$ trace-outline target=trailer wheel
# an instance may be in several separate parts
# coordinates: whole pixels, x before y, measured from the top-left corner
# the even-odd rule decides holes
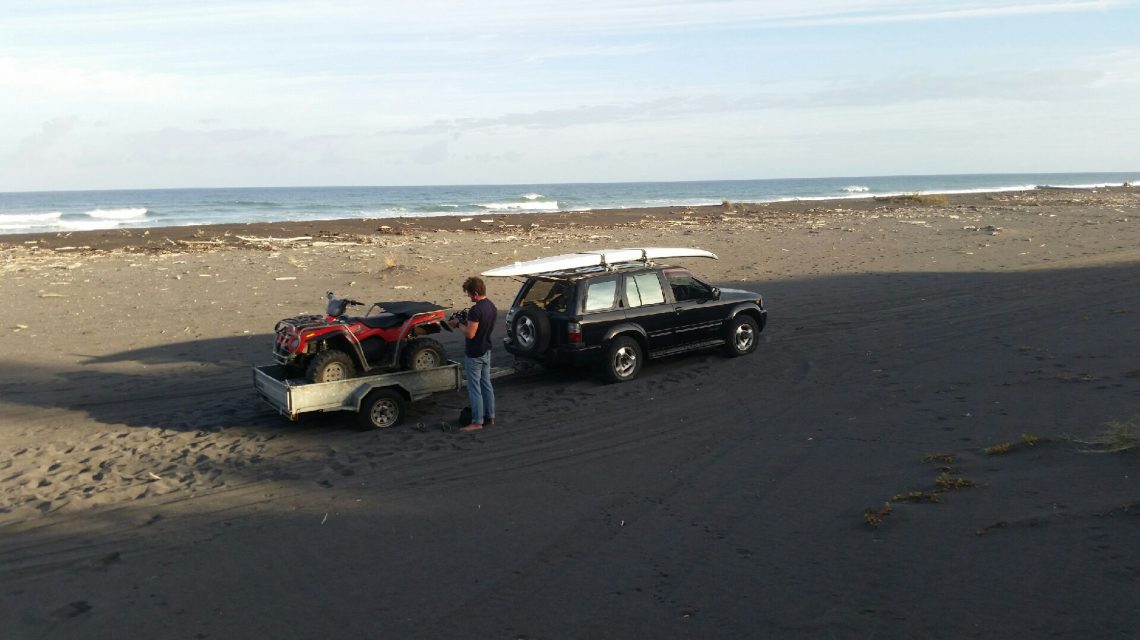
[[[362,430],[369,430],[393,427],[403,422],[406,411],[406,404],[404,399],[398,391],[387,388],[375,389],[367,395],[362,402],[358,414],[358,423]]]

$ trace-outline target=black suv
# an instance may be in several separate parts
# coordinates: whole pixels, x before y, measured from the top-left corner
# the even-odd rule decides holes
[[[703,281],[685,268],[642,262],[629,262],[531,275],[522,286],[506,316],[506,349],[516,356],[552,365],[564,362],[577,365],[600,364],[603,376],[610,382],[628,381],[636,377],[646,356],[654,358],[697,349],[721,347],[732,357],[754,352],[768,316],[760,294],[740,290],[720,289]]]

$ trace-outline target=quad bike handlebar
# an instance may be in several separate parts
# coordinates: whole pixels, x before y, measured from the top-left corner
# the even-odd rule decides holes
[[[326,312],[327,315],[334,318],[339,318],[345,314],[347,307],[352,306],[363,306],[364,303],[350,299],[337,299],[331,290],[325,294],[328,301]]]
[[[341,299],[340,302],[342,302],[348,306],[363,306],[365,303],[351,299]],[[331,302],[336,300],[335,295],[331,290],[326,293],[326,298]]]

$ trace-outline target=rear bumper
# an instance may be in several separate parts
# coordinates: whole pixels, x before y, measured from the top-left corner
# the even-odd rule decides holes
[[[542,356],[533,356],[520,352],[509,337],[504,339],[504,345],[507,351],[518,358],[553,365],[565,364],[575,366],[584,366],[596,363],[601,356],[602,351],[600,347],[582,347],[570,348],[563,346],[551,346]]]
[[[297,358],[296,354],[287,353],[276,350],[273,351],[273,359],[277,364],[286,365],[293,363]]]

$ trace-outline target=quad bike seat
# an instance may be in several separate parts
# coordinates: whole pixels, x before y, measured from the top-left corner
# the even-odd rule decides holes
[[[374,304],[384,310],[380,313],[360,318],[360,321],[371,328],[392,328],[398,326],[416,314],[441,310],[446,308],[431,303],[419,301],[395,301],[393,302],[379,302]]]
[[[365,317],[351,318],[350,321],[358,321],[371,328],[382,328],[384,329],[398,327],[405,321],[406,317],[395,314],[385,312]]]

